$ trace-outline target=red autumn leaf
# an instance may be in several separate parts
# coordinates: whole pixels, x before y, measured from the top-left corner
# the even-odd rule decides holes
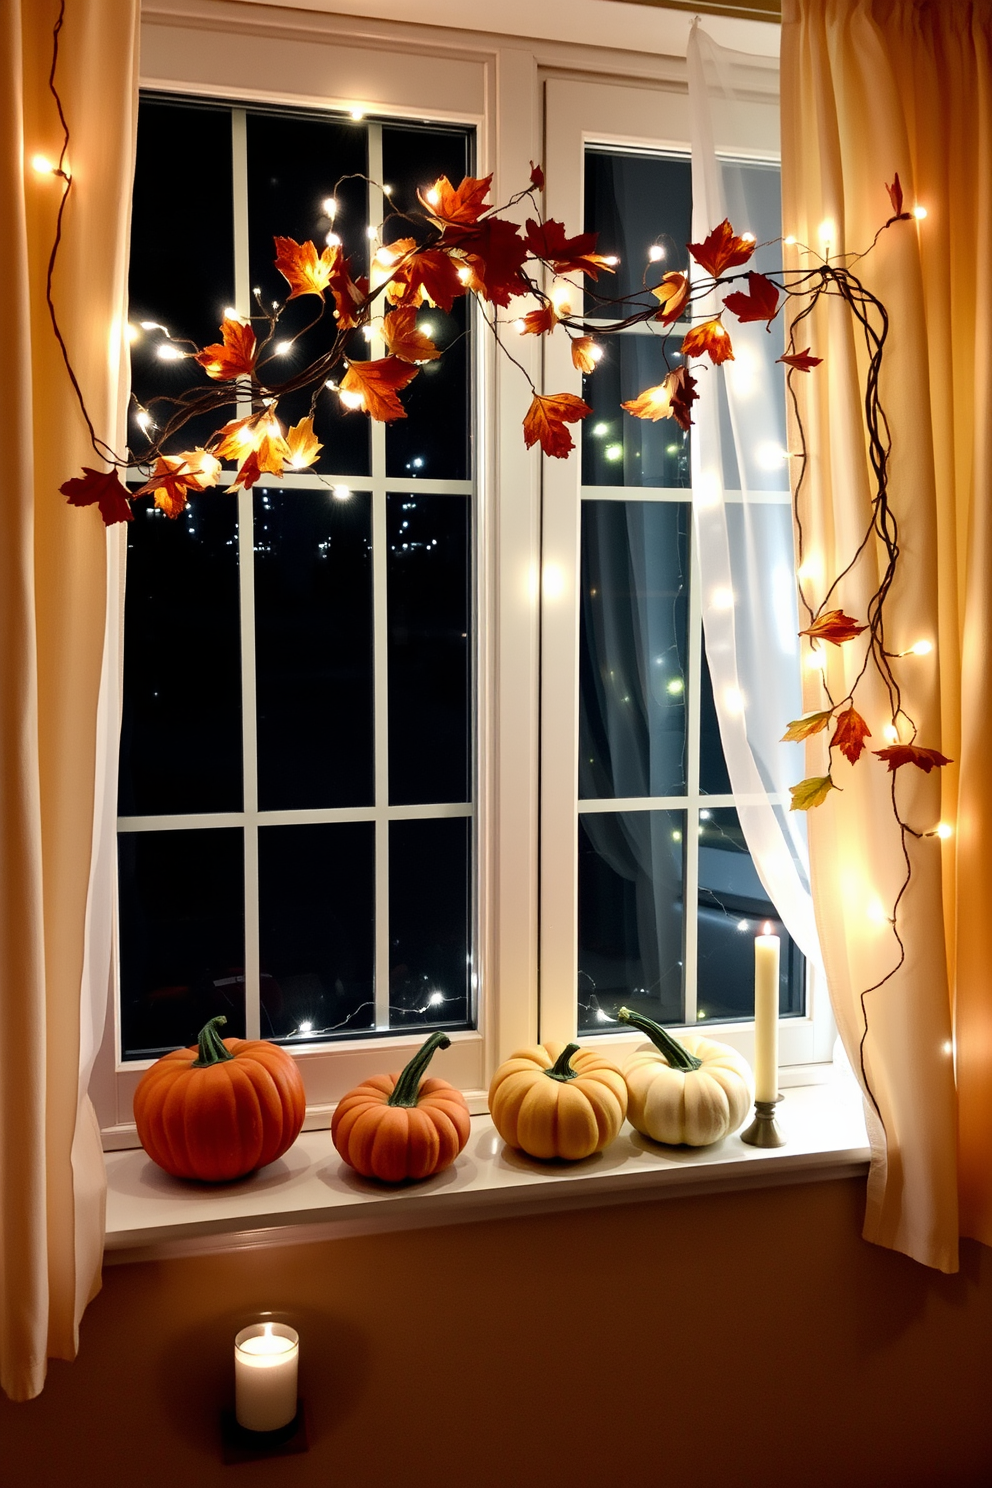
[[[492,180],[492,173],[484,178],[465,177],[456,189],[445,175],[441,177],[423,193],[418,192],[419,199],[430,215],[441,224],[475,224],[486,209],[486,200]]]
[[[678,320],[690,294],[690,284],[687,276],[679,272],[669,272],[664,275],[659,285],[652,288],[651,292],[661,303],[661,308],[654,318],[664,324],[669,326]]]
[[[838,646],[855,638],[867,628],[845,614],[842,609],[833,609],[825,612],[816,618],[810,626],[798,633],[813,638],[829,641]]]
[[[368,280],[361,276],[357,281],[351,279],[347,261],[342,255],[334,265],[329,286],[335,302],[335,312],[339,327],[346,330],[358,324],[356,310],[364,301],[369,289]]]
[[[683,365],[669,374],[665,382],[670,384],[673,417],[683,430],[687,433],[692,423],[690,410],[692,404],[698,397],[696,380],[690,373],[687,365]]]
[[[597,233],[583,233],[571,238],[566,237],[564,224],[554,219],[540,224],[529,218],[526,223],[526,247],[531,256],[551,264],[557,274],[581,272],[596,280],[603,269],[612,273],[613,269],[607,258],[594,252],[598,237]]]
[[[382,337],[390,354],[410,363],[416,363],[434,360],[440,357],[440,353],[430,338],[416,327],[416,310],[411,306],[401,306],[385,316],[382,325]]]
[[[373,361],[350,363],[346,374],[340,384],[340,394],[347,408],[364,410],[376,421],[387,422],[406,417],[406,413],[397,395],[398,390],[406,387],[418,373],[418,368],[393,356]]]
[[[246,491],[250,490],[262,474],[258,455],[255,451],[251,451],[239,469],[235,478],[229,490],[236,490],[239,486],[243,487]]]
[[[69,504],[81,507],[96,503],[105,524],[109,526],[117,522],[134,520],[127,489],[114,470],[103,472],[84,467],[84,476],[69,479],[60,486],[60,492],[66,496]]]
[[[820,365],[824,359],[810,355],[810,349],[808,346],[803,353],[785,354],[776,360],[785,364],[792,369],[807,373],[814,367]]]
[[[531,161],[531,165],[530,180],[533,187],[539,191],[543,191],[545,184],[545,178],[543,170],[541,166]]]
[[[445,246],[454,247],[463,258],[463,281],[468,288],[494,304],[506,307],[513,296],[527,293],[529,288],[519,272],[527,256],[527,248],[520,236],[518,225],[504,219],[490,217],[472,227],[464,228],[457,226],[445,231]]]
[[[592,410],[581,398],[569,393],[551,395],[535,395],[523,422],[525,445],[529,448],[539,441],[544,454],[564,459],[575,446],[566,424],[576,422],[586,417]]]
[[[530,312],[523,316],[519,328],[521,334],[541,334],[550,333],[558,322],[558,317],[553,304],[549,302],[538,309]],[[573,362],[574,360],[574,346],[573,348]]]
[[[688,244],[689,251],[700,266],[715,279],[719,277],[727,268],[742,265],[752,256],[756,245],[753,235],[736,236],[727,218],[720,225],[712,230],[702,244]]]
[[[892,183],[885,186],[889,195],[894,217],[908,216],[903,211],[904,196],[898,172],[896,172]]]
[[[912,764],[929,774],[934,767],[942,767],[953,762],[936,750],[908,744],[897,744],[878,751],[872,751],[877,757],[886,761],[890,772],[894,772],[904,765]]]
[[[769,280],[759,273],[751,272],[747,275],[748,283],[748,292],[734,292],[726,297],[724,304],[741,322],[766,321],[768,331],[771,331],[771,322],[777,313],[779,306],[779,289]]]
[[[591,336],[573,339],[571,346],[571,357],[573,365],[576,369],[585,375],[592,374],[600,358],[595,354],[601,350]]]
[[[713,319],[690,328],[683,340],[681,350],[684,356],[700,356],[707,353],[714,364],[719,364],[729,359],[734,359],[731,339],[719,319]]]
[[[253,372],[257,357],[257,344],[253,329],[237,320],[225,318],[220,327],[224,344],[210,344],[196,354],[195,359],[205,370],[210,377],[216,380],[228,380]]]
[[[830,742],[830,748],[838,747],[852,765],[857,762],[865,748],[865,739],[871,736],[871,732],[866,722],[852,705],[837,715],[835,732]]]
[[[291,286],[290,299],[307,294],[317,294],[322,297],[335,274],[341,259],[339,246],[327,246],[318,257],[314,243],[308,240],[301,245],[291,238],[278,236],[273,239],[276,247],[275,266]]]

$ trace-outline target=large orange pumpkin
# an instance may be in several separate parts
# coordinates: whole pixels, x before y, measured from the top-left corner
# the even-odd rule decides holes
[[[448,1167],[463,1149],[470,1134],[470,1116],[463,1095],[443,1079],[420,1080],[435,1051],[449,1047],[448,1035],[439,1032],[431,1035],[400,1074],[374,1075],[344,1096],[335,1109],[331,1130],[333,1143],[344,1161],[362,1175],[390,1182],[425,1178]]]
[[[276,1160],[292,1145],[301,1129],[305,1112],[305,1091],[295,1060],[279,1046],[265,1041],[222,1039],[217,1031],[227,1020],[222,1016],[211,1019],[200,1032],[197,1045],[166,1054],[145,1072],[135,1092],[133,1106],[139,1139],[150,1158],[175,1177],[215,1182],[234,1180]]]

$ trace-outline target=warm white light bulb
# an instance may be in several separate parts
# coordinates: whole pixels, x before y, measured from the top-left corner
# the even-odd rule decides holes
[[[170,344],[163,344],[158,347],[156,354],[159,359],[169,361],[174,361],[182,358],[182,353],[176,348]]]
[[[361,394],[348,390],[341,390],[339,393],[341,400],[348,409],[355,410],[360,409],[363,405],[363,398]]]
[[[795,246],[798,240],[794,235],[790,234],[784,238],[784,244],[787,246]]]
[[[356,106],[350,110],[350,116],[353,121],[361,121],[365,116],[365,110]]]
[[[893,744],[898,742],[899,737],[897,728],[891,723],[884,726],[882,731],[884,737],[888,743]]]
[[[387,197],[391,197],[393,190],[392,186],[385,183],[382,187],[383,194]]]
[[[921,205],[917,205],[913,209],[912,215],[918,220],[924,219],[928,216],[927,208]]]
[[[329,231],[325,238],[325,245],[332,247],[341,247],[341,238],[335,231]]]
[[[605,258],[605,264],[611,267],[615,267],[619,265],[620,261],[619,257],[616,255],[607,255]]]
[[[132,323],[128,323],[127,328],[127,335],[129,342],[133,343],[139,338],[140,334],[139,327]]]
[[[333,222],[337,214],[338,206],[336,199],[332,196],[324,199],[321,205],[324,216]]]
[[[434,325],[430,322],[422,322],[418,327],[419,330],[425,337],[432,338],[434,334]]]
[[[335,485],[332,490],[332,494],[335,499],[341,501],[349,500],[352,494],[351,489],[345,485]]]
[[[684,691],[684,683],[682,678],[672,678],[666,685],[666,690],[670,695],[675,696],[681,695]]]
[[[825,670],[826,664],[826,653],[820,650],[812,651],[806,658],[805,663],[806,667],[811,670]]]
[[[752,243],[756,242],[755,234],[749,231],[746,231],[741,234],[741,241]]]
[[[457,276],[462,284],[466,284],[471,280],[471,271],[466,265],[457,270]]]
[[[436,207],[439,203],[440,199],[440,195],[439,190],[435,187],[431,187],[426,193],[426,199],[429,205]]]
[[[292,341],[288,340],[284,340],[275,344],[273,349],[275,354],[282,356],[291,352],[293,347]]]
[[[602,359],[603,353],[603,348],[598,344],[594,343],[589,349],[589,354],[593,361],[598,362]]]
[[[878,898],[874,898],[868,901],[866,908],[866,914],[868,919],[872,922],[878,924],[883,924],[887,922],[889,918],[881,902]]]
[[[31,164],[34,170],[41,174],[51,174],[55,172],[56,167],[47,157],[42,154],[35,154],[31,160]]]
[[[366,235],[369,240],[372,241],[376,239],[378,235],[378,227],[373,224],[369,224],[366,228]]]
[[[925,639],[921,639],[914,643],[909,649],[909,653],[918,656],[929,655],[933,649],[933,645],[931,641]]]
[[[518,318],[513,323],[513,328],[516,333],[523,335],[526,331],[526,324],[523,318]]]
[[[824,244],[830,244],[836,239],[836,226],[833,220],[828,218],[823,220],[820,224],[817,230],[819,240]]]
[[[240,312],[234,307],[229,306],[224,308],[223,319],[236,320],[240,319]]]
[[[648,257],[650,262],[659,262],[665,258],[665,250],[661,245],[654,244],[649,248]]]
[[[140,409],[136,415],[136,421],[142,432],[146,433],[152,425],[151,414],[145,409]]]
[[[945,822],[939,822],[935,830],[935,835],[942,840],[948,840],[953,834],[953,827],[949,824]]]

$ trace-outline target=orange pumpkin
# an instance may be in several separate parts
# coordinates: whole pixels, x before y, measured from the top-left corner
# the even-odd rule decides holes
[[[161,1058],[145,1072],[135,1092],[133,1105],[139,1140],[151,1159],[173,1176],[210,1182],[232,1181],[276,1160],[292,1145],[301,1129],[305,1112],[305,1091],[295,1060],[279,1046],[261,1040],[222,1039],[217,1031],[227,1020],[222,1016],[211,1019],[200,1032],[197,1046],[176,1050]]]
[[[390,1182],[425,1178],[448,1167],[463,1149],[470,1135],[470,1116],[463,1095],[448,1082],[435,1078],[420,1081],[434,1053],[451,1045],[446,1033],[432,1033],[400,1074],[374,1075],[344,1096],[335,1109],[331,1130],[333,1143],[344,1161],[362,1175]]]

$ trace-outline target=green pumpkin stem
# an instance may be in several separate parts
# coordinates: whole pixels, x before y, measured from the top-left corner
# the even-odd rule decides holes
[[[702,1061],[687,1050],[681,1043],[654,1021],[622,1006],[617,1015],[620,1020],[630,1024],[646,1034],[665,1057],[672,1068],[686,1073],[698,1070],[702,1065]]]
[[[578,1051],[580,1046],[576,1043],[570,1043],[565,1047],[552,1067],[545,1070],[544,1075],[561,1082],[566,1082],[577,1077],[577,1071],[573,1070],[570,1063],[573,1054]]]
[[[198,1036],[199,1055],[190,1067],[201,1068],[229,1060],[234,1057],[226,1048],[217,1030],[228,1022],[225,1015],[220,1015],[211,1019],[201,1030]]]
[[[432,1033],[422,1046],[414,1055],[398,1077],[395,1087],[387,1102],[389,1106],[413,1108],[418,1104],[420,1081],[432,1057],[437,1050],[449,1047],[450,1041],[448,1035],[442,1032]]]

